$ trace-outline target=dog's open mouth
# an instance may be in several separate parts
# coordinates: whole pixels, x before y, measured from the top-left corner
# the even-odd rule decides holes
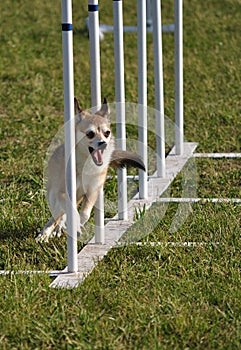
[[[103,163],[103,154],[104,150],[102,149],[95,149],[91,147],[89,147],[89,151],[95,164],[98,166],[101,166]]]

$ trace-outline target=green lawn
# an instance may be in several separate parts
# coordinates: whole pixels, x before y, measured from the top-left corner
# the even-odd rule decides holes
[[[149,232],[142,237],[146,245],[141,247],[132,245],[113,249],[80,287],[72,290],[55,290],[48,288],[51,280],[47,275],[10,275],[0,278],[0,349],[7,349],[222,349],[241,349],[241,276],[240,251],[241,215],[240,204],[197,203],[179,230],[175,232],[169,230],[179,204],[168,204],[164,217],[160,217],[161,206],[156,205],[132,229],[134,233]],[[25,270],[61,269],[66,266],[66,237],[55,239],[47,244],[36,244],[35,237],[50,215],[43,191],[43,166],[49,144],[63,123],[62,39],[61,34],[61,1],[33,0],[7,0],[0,3],[2,26],[0,37],[0,170],[0,269]],[[241,5],[239,0],[211,0],[207,2],[184,0],[184,71],[185,139],[199,144],[197,152],[241,152],[240,89],[241,56],[240,51],[240,21]],[[240,198],[241,178],[241,159],[212,160],[208,159],[195,159],[198,184],[196,197],[211,198]],[[85,19],[87,15],[87,1],[75,1],[73,6],[75,78],[75,93],[84,108],[90,108],[89,40],[85,28]],[[163,38],[164,61],[165,115],[174,121],[174,45],[173,34],[165,34]],[[126,102],[137,103],[137,39],[135,33],[125,33],[125,62]],[[111,104],[115,101],[114,76],[113,36],[109,33],[101,43],[102,96],[106,96]],[[153,36],[148,33],[148,106],[154,108]],[[101,23],[112,24],[112,1],[102,0],[99,6]],[[136,9],[132,0],[124,2],[124,24],[136,25]],[[173,1],[167,0],[163,2],[163,24],[173,23]],[[184,173],[177,177],[170,189],[172,196],[181,196]],[[206,243],[197,247],[177,247],[165,243],[191,241]],[[112,180],[106,186],[107,198],[114,201],[117,184]],[[154,130],[150,130],[149,146],[155,149]],[[135,138],[134,130],[129,127],[128,138]],[[161,245],[152,246],[147,242],[161,242]]]

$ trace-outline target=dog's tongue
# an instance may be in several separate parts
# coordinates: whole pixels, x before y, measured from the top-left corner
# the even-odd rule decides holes
[[[99,163],[103,163],[103,158],[102,154],[103,156],[103,151],[98,149],[93,151],[93,156],[95,159],[97,164]]]

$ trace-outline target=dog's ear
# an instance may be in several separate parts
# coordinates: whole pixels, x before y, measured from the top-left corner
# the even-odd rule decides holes
[[[107,100],[108,99],[104,98],[103,103],[100,110],[95,113],[96,114],[108,119],[109,121],[110,109],[109,111],[109,106],[107,102]]]
[[[75,113],[76,115],[81,114],[83,110],[82,109],[76,97],[74,99]]]
[[[76,116],[76,121],[77,123],[81,121],[84,117],[84,113],[82,112],[84,112],[79,103],[76,97],[74,99],[75,114]]]

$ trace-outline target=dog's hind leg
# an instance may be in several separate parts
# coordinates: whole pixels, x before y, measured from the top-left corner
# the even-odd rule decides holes
[[[52,217],[50,219],[39,234],[38,235],[36,239],[36,241],[41,242],[48,242],[49,238],[55,237],[56,236],[60,237],[61,236],[64,229],[66,228],[65,223],[66,219],[65,210],[65,193],[60,191],[58,192],[49,190],[47,195],[50,208],[51,208]]]

